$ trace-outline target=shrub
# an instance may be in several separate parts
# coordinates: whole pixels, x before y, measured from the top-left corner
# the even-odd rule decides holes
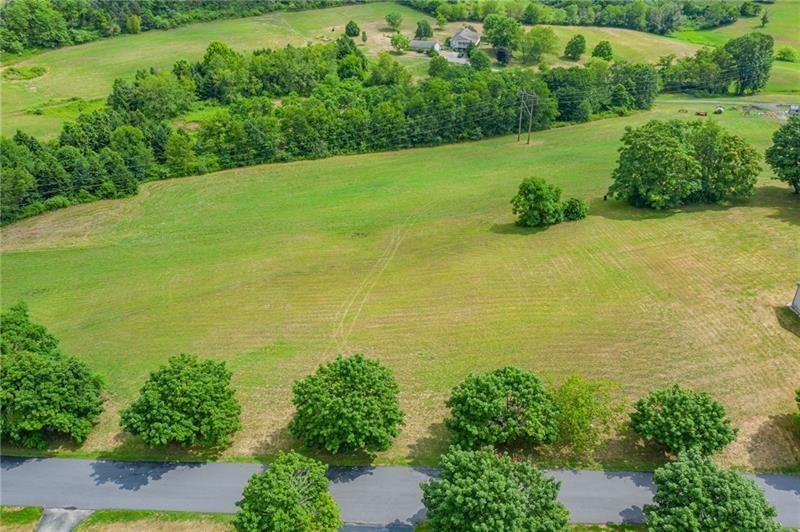
[[[399,405],[398,395],[399,389],[391,371],[376,360],[371,360],[360,354],[345,358],[340,356],[330,363],[320,366],[316,373],[296,382],[293,389],[293,402],[297,410],[289,427],[292,435],[304,441],[305,445],[335,453],[342,451],[378,451],[387,449],[398,433],[404,417]]]
[[[796,193],[800,193],[800,115],[794,115],[775,132],[772,138],[773,144],[766,152],[766,161],[772,168],[779,179],[786,182],[792,186]]]
[[[229,443],[233,434],[241,428],[239,417],[240,407],[231,384],[231,372],[225,367],[225,363],[199,359],[193,355],[183,354],[169,358],[167,364],[151,374],[142,388],[140,397],[121,414],[121,425],[124,430],[141,437],[146,444],[152,446],[164,446],[174,442],[184,446],[220,447]]]
[[[613,51],[610,42],[605,40],[599,42],[594,48],[592,52],[592,57],[597,57],[609,61],[613,61]]]
[[[574,455],[593,461],[595,448],[617,428],[623,405],[614,399],[613,393],[617,386],[605,381],[589,381],[578,375],[571,375],[552,393],[558,410],[558,428],[559,442],[570,447]]]
[[[346,25],[345,30],[345,34],[350,37],[356,37],[361,34],[361,30],[356,22],[351,19]]]
[[[560,223],[563,217],[563,210],[560,201],[561,189],[554,185],[549,184],[540,178],[531,177],[523,180],[519,187],[518,193],[511,201],[513,214],[517,215],[517,225],[525,227],[540,227]]]
[[[67,207],[71,205],[71,203],[69,199],[61,195],[57,195],[49,198],[45,200],[44,205],[47,210],[53,210]]]
[[[677,461],[668,464],[656,470],[654,477],[656,489],[652,504],[645,505],[644,511],[647,517],[647,529],[655,532],[683,530],[747,530],[769,532],[782,530],[775,520],[776,512],[767,502],[761,489],[752,481],[735,472],[722,470],[709,458],[696,451],[689,451],[680,455]]]
[[[2,330],[2,355],[0,359],[0,438],[6,444],[12,444],[41,449],[46,447],[48,438],[66,435],[78,444],[85,440],[102,411],[102,379],[84,363],[59,351],[57,340],[41,326],[30,322],[25,304],[18,304],[0,316],[0,326]]]
[[[577,34],[569,40],[565,48],[564,56],[570,60],[577,61],[586,50],[586,45],[585,38],[581,34]]]
[[[342,524],[338,509],[328,489],[329,482],[325,475],[328,466],[316,460],[304,457],[294,452],[279,454],[264,473],[253,475],[244,489],[242,499],[236,503],[241,509],[234,521],[235,530],[251,532],[264,531],[289,532],[301,531],[328,532],[338,531]]]
[[[631,428],[645,439],[654,441],[674,452],[696,449],[706,455],[722,449],[736,439],[737,431],[726,416],[724,407],[705,393],[700,393],[674,386],[656,390],[635,404],[635,410],[630,417]]]
[[[508,65],[512,58],[512,52],[510,48],[506,47],[500,47],[496,49],[496,57],[499,63],[503,65]]]
[[[438,478],[422,485],[424,503],[427,509],[427,522],[433,530],[445,532],[492,531],[555,531],[566,530],[569,514],[567,510],[556,498],[561,484],[553,479],[544,477],[528,460],[514,461],[506,455],[496,455],[492,450],[472,451],[454,449],[441,458],[441,473]]]
[[[455,444],[471,448],[521,441],[532,444],[551,443],[556,440],[558,432],[557,422],[558,416],[557,408],[550,394],[536,375],[514,367],[507,366],[485,374],[472,374],[454,389],[446,404],[450,410],[451,417],[446,420],[446,425],[451,432]]]
[[[779,61],[790,62],[800,62],[800,53],[796,49],[789,46],[783,46],[777,50],[775,55],[775,59]]]
[[[587,204],[583,200],[576,198],[569,198],[563,205],[563,219],[570,221],[574,221],[586,218],[589,209]]]

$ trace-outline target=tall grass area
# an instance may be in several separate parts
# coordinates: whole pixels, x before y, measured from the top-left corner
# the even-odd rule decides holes
[[[711,104],[672,102],[646,113],[535,133],[530,146],[509,137],[442,147],[261,166],[147,184],[136,198],[75,206],[3,227],[2,282],[4,306],[27,300],[34,318],[62,339],[64,351],[80,356],[108,379],[107,411],[83,448],[62,447],[61,454],[92,453],[107,456],[187,456],[179,450],[150,452],[119,432],[118,411],[135,397],[147,374],[176,353],[190,352],[228,362],[243,406],[243,429],[222,459],[246,459],[294,446],[286,427],[292,413],[290,385],[339,353],[365,353],[379,358],[396,372],[408,421],[392,448],[375,459],[379,463],[432,463],[447,444],[442,422],[449,390],[469,373],[511,364],[540,372],[557,381],[574,372],[621,382],[624,400],[633,400],[653,387],[672,382],[710,392],[727,406],[742,434],[721,459],[732,465],[762,468],[790,467],[800,456],[791,415],[800,366],[800,327],[785,308],[797,281],[800,202],[765,170],[753,199],[732,205],[699,206],[665,213],[638,209],[604,199],[623,129],[653,118],[679,118],[714,109]],[[541,230],[521,230],[514,225],[509,202],[522,178],[540,175],[592,206],[588,219]],[[764,151],[779,123],[769,115],[741,110],[711,116]],[[604,464],[633,467],[659,459],[642,453],[622,434],[599,457]]]

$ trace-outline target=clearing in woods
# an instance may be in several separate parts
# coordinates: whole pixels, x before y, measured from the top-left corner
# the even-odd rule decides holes
[[[64,350],[85,359],[108,380],[108,402],[100,423],[80,449],[64,446],[58,452],[123,457],[187,457],[179,450],[151,451],[119,431],[118,411],[135,397],[147,374],[175,354],[188,351],[228,362],[243,406],[243,428],[222,459],[253,459],[297,444],[288,437],[292,383],[341,352],[377,356],[397,373],[408,422],[390,450],[375,457],[378,463],[432,463],[446,445],[443,401],[466,374],[512,364],[548,375],[556,382],[573,372],[620,382],[627,403],[655,387],[674,382],[710,392],[725,404],[742,433],[721,458],[726,464],[764,469],[790,467],[798,463],[794,397],[800,373],[800,328],[785,308],[798,277],[799,200],[765,168],[754,199],[657,213],[603,200],[624,127],[655,118],[685,117],[714,108],[710,103],[663,102],[650,112],[535,133],[532,145],[518,144],[513,136],[440,147],[260,166],[146,184],[136,198],[79,205],[3,227],[3,305],[27,300],[33,317],[62,339]],[[539,231],[515,227],[509,201],[522,178],[537,174],[590,203],[589,218]],[[740,100],[737,109],[708,117],[743,136],[763,153],[779,123],[770,111],[748,110]],[[605,465],[620,467],[650,466],[661,458],[644,452],[622,433],[599,455]],[[338,463],[364,458],[338,456]]]

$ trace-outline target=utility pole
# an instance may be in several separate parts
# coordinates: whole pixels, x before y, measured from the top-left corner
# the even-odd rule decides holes
[[[527,114],[528,118],[528,127],[527,144],[530,144],[532,124],[532,119],[535,106],[538,102],[538,97],[534,92],[524,91],[520,91],[519,95],[520,103],[518,127],[518,134],[517,141],[520,141],[521,137],[523,115]]]

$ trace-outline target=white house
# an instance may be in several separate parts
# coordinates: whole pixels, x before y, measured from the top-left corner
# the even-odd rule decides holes
[[[410,49],[419,52],[427,52],[433,50],[439,52],[441,48],[439,41],[426,40],[412,39],[409,44]]]
[[[480,43],[480,35],[476,32],[465,26],[450,38],[450,48],[457,51],[462,51],[468,49],[471,45],[476,46]]]

